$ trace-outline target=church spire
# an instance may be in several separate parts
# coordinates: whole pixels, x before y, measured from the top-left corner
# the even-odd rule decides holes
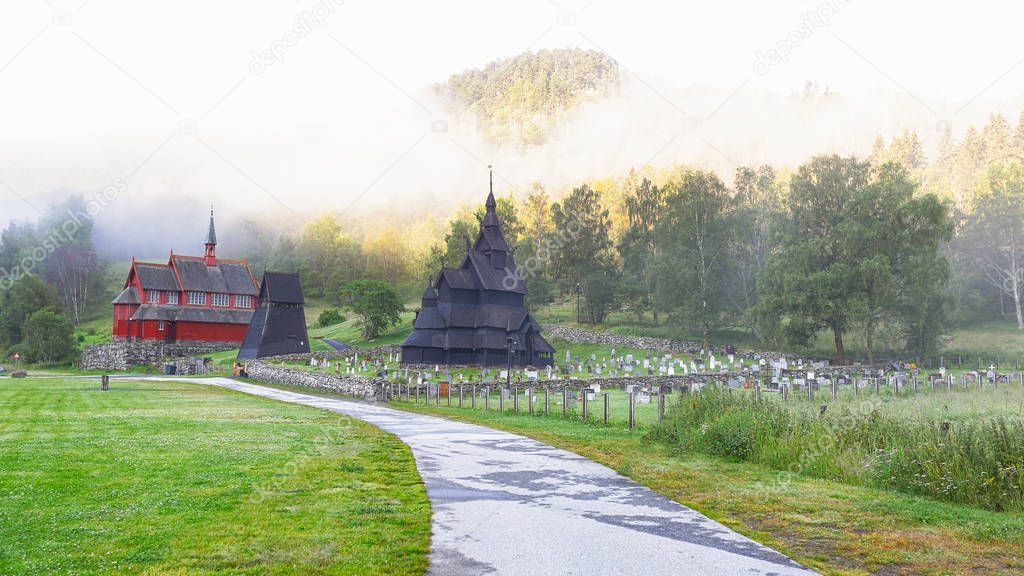
[[[493,166],[488,164],[489,174],[489,194],[486,200],[485,204],[486,210],[488,214],[494,213],[496,208],[496,203],[493,192]]]
[[[214,212],[211,204],[210,218],[206,242],[205,245],[205,263],[209,266],[216,266],[216,245],[217,243],[214,220]]]
[[[433,284],[432,275],[428,279],[427,285],[422,296],[421,301],[422,307],[436,307],[438,296]]]

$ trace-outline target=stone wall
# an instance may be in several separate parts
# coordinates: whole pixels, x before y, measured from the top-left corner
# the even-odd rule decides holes
[[[246,365],[246,375],[253,380],[264,382],[324,391],[370,400],[377,400],[387,380],[355,376],[341,377],[322,372],[314,372],[274,365],[261,361],[248,361]]]
[[[701,344],[697,343],[661,338],[623,335],[550,324],[544,324],[542,328],[543,335],[565,340],[571,342],[635,348],[673,354],[686,353],[692,356],[699,356],[701,351]],[[784,354],[757,351],[753,350],[735,350],[736,357],[748,361],[777,359],[782,358]],[[711,352],[721,359],[725,354],[725,346],[713,346]]]
[[[233,343],[188,341],[172,343],[157,341],[136,341],[118,340],[111,343],[85,346],[82,352],[81,365],[83,369],[112,370],[126,370],[130,367],[144,365],[159,366],[169,359],[196,356],[213,352],[233,349],[239,346]]]
[[[328,350],[297,354],[274,356],[271,360],[282,362],[300,361],[307,363],[311,358],[332,360],[340,358],[348,358],[357,354],[362,357],[378,358],[401,352],[400,345],[386,345],[376,347],[359,349],[341,350]]]

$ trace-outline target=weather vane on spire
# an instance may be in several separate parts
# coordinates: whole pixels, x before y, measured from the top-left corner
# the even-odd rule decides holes
[[[493,195],[493,166],[489,164],[488,166],[489,172],[489,190]]]

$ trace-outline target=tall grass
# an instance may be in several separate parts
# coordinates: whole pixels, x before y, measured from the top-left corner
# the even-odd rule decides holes
[[[1012,414],[948,420],[940,410],[911,410],[899,405],[894,409],[878,398],[819,406],[804,403],[783,404],[774,400],[757,400],[750,394],[730,393],[723,388],[709,387],[696,394],[684,396],[671,406],[666,419],[654,428],[651,435],[684,451],[693,451],[759,463],[790,472],[854,484],[894,489],[997,511],[1024,511],[1024,417]],[[911,404],[915,400],[896,400]]]

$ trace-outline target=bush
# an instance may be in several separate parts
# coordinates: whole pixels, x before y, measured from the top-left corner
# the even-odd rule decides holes
[[[749,459],[754,451],[754,440],[752,432],[752,424],[747,413],[740,411],[732,411],[718,417],[706,427],[702,428],[703,440],[708,453],[744,460]]]
[[[855,405],[831,404],[826,411],[796,401],[786,406],[771,400],[757,401],[749,394],[710,386],[695,394],[685,395],[670,407],[666,418],[652,430],[652,438],[671,444],[682,452],[692,451],[754,462],[781,470],[853,484],[887,488],[992,510],[1019,512],[1024,509],[1024,419],[1014,416],[950,422],[898,413],[886,414],[868,402]]]
[[[67,319],[52,307],[47,307],[33,313],[26,321],[22,329],[23,338],[22,343],[27,361],[37,363],[51,363],[67,359],[74,355],[75,349],[73,330]]]
[[[341,323],[347,319],[344,317],[338,309],[330,308],[321,312],[318,318],[318,326],[322,328]]]

